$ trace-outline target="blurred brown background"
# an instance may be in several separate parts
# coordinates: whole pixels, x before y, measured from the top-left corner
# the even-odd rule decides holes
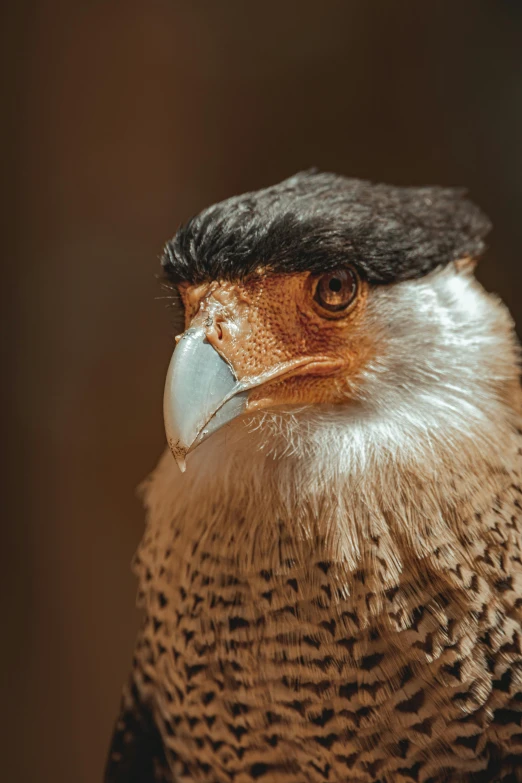
[[[310,166],[402,184],[465,184],[494,220],[495,230],[480,274],[487,287],[499,292],[522,322],[520,247],[522,240],[522,2],[502,0],[308,2],[217,0],[106,0],[18,2],[3,6],[2,43],[4,94],[2,105],[3,157],[9,185],[5,188],[2,275],[4,435],[2,549],[2,722],[2,781],[98,783],[139,618],[134,608],[135,582],[128,565],[142,531],[143,515],[133,489],[153,466],[164,442],[161,415],[162,387],[173,335],[155,277],[161,246],[181,221],[216,199],[265,185]]]

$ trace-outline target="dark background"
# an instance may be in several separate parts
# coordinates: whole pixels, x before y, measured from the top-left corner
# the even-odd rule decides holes
[[[7,175],[3,209],[2,327],[3,506],[1,558],[2,648],[2,780],[45,783],[98,783],[139,618],[134,608],[135,582],[128,565],[142,531],[143,517],[134,489],[155,463],[164,443],[161,413],[162,387],[173,335],[155,276],[162,244],[185,218],[216,199],[273,182],[309,166],[401,184],[464,184],[493,219],[495,230],[479,275],[488,288],[500,292],[516,316],[522,316],[520,252],[522,241],[522,2],[499,0],[313,2],[198,0],[18,2],[2,7],[2,157]]]

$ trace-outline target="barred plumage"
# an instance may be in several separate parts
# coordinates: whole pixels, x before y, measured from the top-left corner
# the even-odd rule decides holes
[[[148,514],[147,530],[135,560],[144,618],[107,770],[107,783],[252,783],[474,783],[522,781],[522,426],[517,346],[508,314],[460,267],[451,265],[420,278],[383,287],[361,284],[359,300],[342,321],[324,321],[308,307],[309,273],[289,273],[275,281],[267,269],[245,283],[218,282],[182,290],[191,328],[202,329],[241,380],[241,362],[267,361],[265,354],[286,349],[285,358],[316,350],[307,330],[320,331],[322,358],[335,343],[337,369],[315,378],[310,374],[264,382],[252,408],[215,433],[189,456],[189,470],[182,476],[168,452],[144,488]],[[253,329],[246,358],[227,342],[226,326],[233,318]],[[293,346],[283,339],[285,314],[297,312]],[[265,312],[271,341],[262,342],[263,317]]]

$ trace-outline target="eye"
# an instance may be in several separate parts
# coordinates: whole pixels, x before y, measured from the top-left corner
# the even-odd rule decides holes
[[[346,268],[342,268],[322,275],[319,280],[315,292],[314,299],[322,308],[330,312],[340,312],[347,308],[350,303],[354,300],[357,292],[357,278],[355,272]]]

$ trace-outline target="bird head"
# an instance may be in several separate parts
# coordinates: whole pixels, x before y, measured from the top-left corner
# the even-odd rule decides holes
[[[246,431],[254,418],[275,410],[295,415],[322,412],[326,420],[377,418],[387,426],[402,420],[405,429],[414,414],[428,426],[434,408],[457,409],[462,417],[470,414],[474,396],[511,367],[513,355],[507,350],[504,369],[492,365],[501,360],[494,350],[485,355],[480,337],[508,325],[470,275],[474,260],[481,252],[490,221],[459,190],[434,187],[402,188],[307,171],[266,189],[227,200],[205,210],[182,227],[166,247],[162,264],[167,281],[179,291],[184,310],[185,331],[177,337],[165,387],[164,412],[168,444],[183,471],[187,454],[223,426],[239,423]]]

